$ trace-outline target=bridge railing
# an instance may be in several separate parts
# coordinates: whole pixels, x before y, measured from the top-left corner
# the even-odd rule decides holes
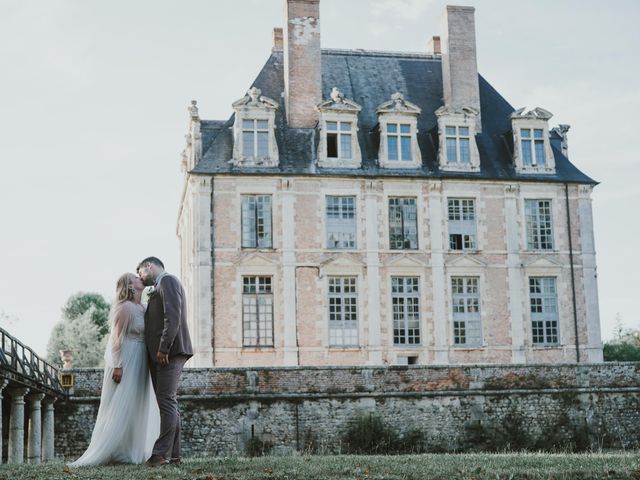
[[[0,369],[6,369],[59,392],[65,391],[60,382],[58,369],[38,356],[33,350],[22,343],[3,329],[0,328]]]

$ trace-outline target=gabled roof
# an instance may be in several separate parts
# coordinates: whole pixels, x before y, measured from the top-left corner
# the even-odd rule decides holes
[[[434,112],[443,105],[441,58],[433,55],[362,51],[358,50],[322,50],[322,99],[329,98],[333,87],[337,87],[345,96],[363,107],[358,116],[358,134],[362,155],[362,167],[338,169],[317,167],[316,160],[317,135],[315,129],[297,129],[286,126],[284,101],[283,52],[273,52],[254,82],[247,87],[256,86],[266,96],[280,102],[276,115],[276,138],[280,155],[278,167],[240,167],[230,164],[233,148],[232,126],[235,116],[226,121],[203,121],[201,127],[203,146],[203,156],[192,172],[202,174],[219,174],[223,173],[277,175],[296,174],[301,175],[314,174],[367,177],[405,177],[489,179],[587,183],[597,183],[574,166],[561,152],[560,138],[557,134],[551,133],[551,144],[556,164],[556,174],[520,174],[515,171],[512,158],[513,143],[510,117],[514,109],[483,77],[479,76],[482,130],[476,137],[480,158],[480,172],[447,172],[439,170],[437,158],[437,120]],[[401,92],[407,100],[417,105],[423,111],[418,117],[418,141],[423,159],[421,169],[397,169],[380,168],[377,164],[379,138],[376,108],[390,99],[395,92]]]

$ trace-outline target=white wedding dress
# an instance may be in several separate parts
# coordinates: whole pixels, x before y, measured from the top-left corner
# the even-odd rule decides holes
[[[144,306],[127,301],[113,307],[110,323],[111,331],[105,353],[105,368],[99,410],[89,446],[83,455],[69,466],[97,465],[117,463],[143,463],[151,454],[154,443],[160,433],[160,416],[149,373],[147,355],[144,339]],[[117,385],[112,378],[113,369],[120,365],[123,370],[121,382]]]

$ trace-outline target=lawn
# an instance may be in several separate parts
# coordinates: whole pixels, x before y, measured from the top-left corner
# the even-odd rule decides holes
[[[359,479],[392,479],[396,480],[425,479],[524,479],[532,480],[537,479],[629,479],[640,480],[640,455],[635,453],[572,454],[438,454],[383,456],[296,456],[248,458],[240,457],[208,458],[194,458],[186,460],[179,466],[169,466],[152,469],[141,466],[110,466],[69,469],[62,463],[54,463],[43,465],[3,465],[0,469],[0,480],[57,479],[125,480],[132,479],[157,480],[254,480],[258,479],[271,480],[300,479],[308,480]]]

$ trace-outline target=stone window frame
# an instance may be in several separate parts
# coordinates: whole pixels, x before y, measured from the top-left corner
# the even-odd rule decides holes
[[[275,136],[275,113],[278,108],[278,103],[271,99],[262,95],[260,89],[252,87],[245,96],[232,104],[235,114],[235,119],[233,127],[233,133],[234,141],[232,158],[229,162],[237,166],[262,167],[277,167],[279,164],[279,157],[278,148]],[[246,155],[244,151],[243,136],[243,120],[266,120],[268,133],[268,155],[265,157],[258,157],[253,155]]]
[[[380,141],[378,155],[378,160],[379,166],[383,168],[402,169],[408,168],[413,169],[421,168],[422,164],[422,155],[417,140],[418,129],[417,126],[417,118],[421,113],[421,109],[416,105],[406,100],[400,92],[397,92],[392,95],[390,100],[381,104],[377,109],[380,137]],[[411,160],[389,160],[388,155],[388,141],[387,124],[408,124],[410,128],[411,144]]]
[[[386,197],[386,204],[387,234],[389,250],[393,252],[404,251],[410,251],[415,252],[420,250],[421,243],[420,240],[420,208],[418,199],[419,197],[411,195],[390,195]],[[415,202],[416,225],[415,223],[416,237],[416,244],[415,248],[393,248],[391,244],[391,217],[390,213],[391,207],[391,199],[413,199]],[[403,230],[403,239],[405,238]]]
[[[548,111],[538,107],[530,110],[523,108],[517,110],[511,114],[513,140],[514,144],[514,164],[517,173],[552,174],[556,174],[556,169],[555,160],[549,137],[549,130],[548,121],[553,115]],[[538,130],[542,130],[542,138],[544,143],[545,161],[545,165],[524,165],[522,146],[522,135],[521,133],[523,129]],[[532,152],[535,160],[535,147]],[[534,141],[533,135],[530,140]]]
[[[416,271],[416,269],[389,269],[386,276],[387,277],[388,299],[389,345],[395,349],[415,349],[424,348],[426,344],[425,340],[426,330],[424,310],[426,304],[424,288],[425,282],[424,273]],[[419,342],[415,343],[395,343],[394,324],[394,315],[393,300],[394,296],[392,284],[394,278],[417,278],[418,282],[418,293],[414,298],[418,298],[418,312],[419,316],[418,323],[419,333]],[[405,338],[409,333],[405,331]]]
[[[438,155],[439,169],[446,171],[475,172],[480,171],[480,157],[475,138],[478,132],[479,112],[471,107],[464,107],[458,111],[452,109],[449,107],[443,106],[436,110],[435,114],[437,118],[439,148]],[[462,162],[458,160],[454,162],[449,162],[447,156],[447,140],[446,127],[455,127],[457,132],[460,127],[469,128],[469,162]]]
[[[518,212],[520,229],[520,250],[522,254],[540,255],[558,253],[560,249],[560,234],[559,230],[566,227],[562,218],[559,217],[562,206],[558,197],[558,188],[554,185],[530,184],[521,184],[518,195]],[[553,249],[549,250],[528,250],[526,221],[525,212],[525,200],[535,200],[537,199],[547,199],[551,200],[551,210],[553,241]]]
[[[539,273],[526,275],[526,277],[527,307],[528,326],[529,332],[528,338],[533,348],[560,348],[562,344],[561,322],[560,321],[561,315],[560,310],[559,293],[559,276],[549,272],[544,274]],[[545,318],[535,319],[531,310],[533,297],[531,291],[531,279],[553,279],[555,290],[555,308],[556,306],[555,318],[550,321],[555,322],[556,334],[557,340],[554,342],[547,342],[547,326],[543,324],[543,335],[546,341],[540,342],[534,342],[534,332],[533,321],[541,321],[545,323],[550,320]]]
[[[276,186],[271,185],[267,185],[259,181],[253,182],[248,178],[243,180],[243,184],[238,186],[235,190],[236,214],[239,221],[238,225],[235,245],[238,251],[253,252],[271,252],[277,250],[281,245],[280,231],[282,219],[281,216],[281,204]],[[271,236],[271,247],[265,248],[242,247],[242,195],[271,195],[271,225],[272,229]]]
[[[273,225],[273,194],[251,193],[242,193],[240,196],[240,235],[241,239],[240,244],[242,250],[273,250],[273,234],[274,230]],[[256,202],[258,197],[264,197],[269,198],[269,213],[268,217],[269,233],[269,245],[259,245],[258,230],[254,230],[256,246],[244,246],[244,228],[245,224],[244,207],[244,201],[245,197],[256,197]],[[254,221],[257,222],[258,218],[256,217]]]
[[[361,205],[359,192],[352,191],[323,190],[322,193],[323,208],[322,227],[324,242],[324,249],[334,252],[346,251],[349,252],[357,251],[360,247],[361,241],[360,236],[361,232],[361,228],[360,224],[362,217],[360,210]],[[354,234],[354,246],[346,248],[344,247],[332,247],[329,243],[329,235],[330,231],[328,215],[328,207],[329,197],[339,198],[344,197],[353,198],[354,204],[354,218],[353,222]]]
[[[421,183],[415,182],[408,184],[406,182],[386,182],[383,184],[382,203],[377,205],[378,218],[382,220],[380,221],[379,228],[382,233],[379,247],[382,252],[391,254],[408,253],[416,253],[424,250],[429,243],[429,240],[426,235],[427,232],[424,220],[429,217],[425,209],[425,203],[427,200],[423,191]],[[404,250],[391,249],[389,233],[390,232],[389,209],[389,199],[392,197],[416,197],[417,207],[418,249]]]
[[[365,308],[365,304],[367,296],[366,283],[364,277],[364,266],[344,259],[349,259],[349,254],[344,254],[336,251],[335,261],[330,262],[321,267],[321,296],[323,325],[322,329],[323,347],[332,351],[358,351],[363,348],[362,342],[365,337],[365,327],[363,319],[366,315]],[[359,345],[342,346],[330,344],[329,319],[329,277],[356,277],[358,321],[357,325]]]
[[[325,168],[361,168],[362,158],[358,137],[358,115],[362,108],[360,105],[353,101],[344,97],[344,94],[335,87],[333,87],[329,98],[315,107],[319,113],[319,120],[318,124],[319,132],[319,139],[317,157],[318,166]],[[350,123],[352,126],[350,133],[351,137],[351,158],[340,158],[340,152],[341,148],[340,143],[340,123]],[[338,157],[328,157],[327,148],[327,136],[329,132],[327,128],[327,122],[338,122]]]
[[[327,342],[328,348],[335,349],[351,349],[360,347],[360,334],[361,312],[360,307],[361,299],[359,275],[355,275],[337,274],[333,273],[327,276],[326,285],[326,300],[327,304],[326,308]],[[355,314],[356,318],[355,323],[356,338],[354,343],[346,343],[340,344],[336,343],[332,343],[331,338],[331,299],[332,297],[339,296],[343,301],[346,297],[355,299]],[[355,294],[346,294],[343,292],[339,295],[334,295],[330,292],[332,279],[340,279],[341,283],[346,279],[354,279]],[[344,308],[344,302],[341,302],[343,310]],[[345,329],[343,325],[343,330]],[[343,314],[344,317],[344,309]]]
[[[554,220],[554,203],[552,198],[523,198],[523,221],[525,233],[525,241],[524,245],[527,252],[552,252],[557,250],[556,245],[555,234],[556,228]],[[539,224],[531,225],[529,223],[527,211],[527,205],[531,202],[549,202],[549,218],[551,233],[551,244],[550,248],[542,248],[542,242],[536,247],[535,243],[531,246],[529,243],[530,232],[531,232],[530,228],[542,229]],[[540,212],[539,205],[537,205],[536,218],[540,217]]]
[[[478,200],[474,197],[454,195],[447,195],[445,198],[445,207],[447,226],[446,239],[447,250],[452,253],[462,252],[467,253],[474,253],[479,251],[478,218]],[[469,220],[451,220],[449,217],[449,202],[453,200],[466,201],[473,201],[474,214],[473,225],[474,246],[469,248],[465,248],[464,233],[465,229],[463,224],[459,229],[463,233],[458,233],[463,236],[461,249],[455,249],[451,247],[451,233],[452,222],[472,222]],[[459,234],[454,232],[453,234]]]
[[[281,290],[281,277],[278,266],[274,263],[270,264],[260,259],[259,255],[240,265],[236,268],[235,275],[234,286],[236,310],[236,316],[234,333],[231,336],[231,340],[242,353],[259,352],[275,352],[278,347],[278,333],[281,327],[281,320],[282,316],[280,300],[278,295]],[[273,328],[273,346],[244,346],[243,303],[243,277],[247,276],[270,276],[272,280],[273,310],[272,324]]]
[[[487,313],[487,305],[485,301],[486,296],[482,292],[486,290],[485,266],[479,264],[476,266],[460,266],[452,265],[447,267],[445,292],[447,304],[446,312],[448,325],[447,330],[449,337],[447,341],[451,348],[457,351],[468,350],[482,350],[488,348],[487,337],[487,324],[488,318]],[[455,344],[454,339],[454,325],[453,302],[452,279],[457,277],[473,277],[478,279],[480,319],[479,317],[481,339],[481,343],[477,345],[461,344]]]

